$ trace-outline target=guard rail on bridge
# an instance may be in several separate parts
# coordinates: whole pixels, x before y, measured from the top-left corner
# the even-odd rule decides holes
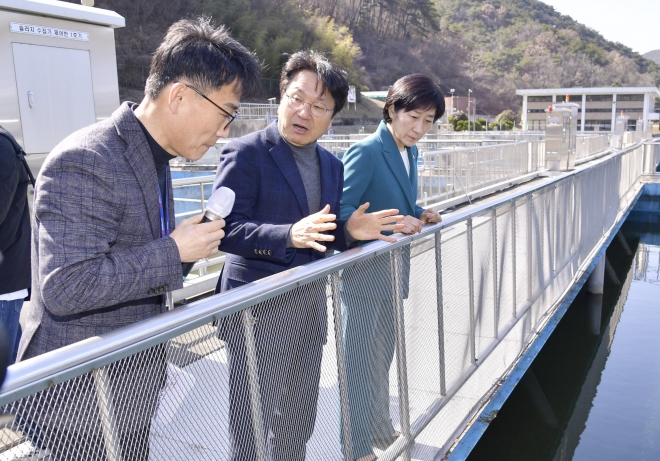
[[[440,202],[441,209],[467,202],[476,197],[514,184],[532,179],[545,170],[545,145],[543,141],[527,141],[514,143],[496,143],[492,145],[472,147],[455,147],[439,150],[430,150],[423,153],[418,169],[418,205],[426,207]],[[185,217],[203,212],[205,206],[200,197],[209,198],[214,175],[209,175],[174,180],[177,222]],[[579,162],[585,162],[606,152],[609,147],[609,134],[597,136],[587,136],[578,139],[577,145]],[[197,273],[204,277],[207,273],[207,268],[219,268],[225,257],[221,256],[198,262],[193,269],[193,278]],[[205,156],[212,165],[218,165],[219,150],[210,150]],[[175,294],[171,301],[176,302],[189,296],[190,288]],[[213,279],[209,278],[205,286],[212,290]],[[431,147],[436,147],[440,141],[427,141]],[[357,141],[353,139],[349,141],[331,141],[334,142],[348,144]],[[461,143],[470,141],[459,141],[450,141],[450,143]],[[479,143],[492,141],[486,140]]]
[[[86,459],[124,460],[122,449],[140,431],[149,430],[150,460],[228,459],[229,448],[228,353],[213,324],[234,315],[234,333],[245,339],[247,385],[241,392],[252,404],[244,429],[254,435],[256,459],[267,460],[263,418],[264,404],[260,393],[277,374],[271,364],[295,360],[296,335],[308,329],[324,334],[316,322],[303,318],[315,303],[327,296],[328,331],[322,353],[318,400],[316,422],[307,450],[307,459],[354,459],[351,433],[364,423],[360,412],[351,414],[349,383],[362,350],[347,342],[346,315],[364,314],[350,320],[358,328],[372,313],[374,299],[384,299],[392,317],[392,329],[362,326],[362,337],[393,340],[396,354],[392,368],[383,374],[388,395],[383,402],[400,436],[377,453],[379,460],[414,459],[433,460],[447,452],[552,315],[559,301],[583,272],[599,248],[641,190],[645,147],[636,145],[563,174],[539,181],[444,216],[444,222],[426,227],[420,235],[400,237],[395,244],[373,243],[200,301],[162,315],[10,366],[0,399],[3,411],[17,415],[15,422],[0,435],[0,443],[36,450],[55,459],[71,459],[67,454],[71,447],[90,447]],[[260,330],[280,328],[291,352],[275,362],[254,352]],[[289,308],[304,316],[288,325],[268,324],[264,311]],[[103,441],[93,452],[92,438]]]

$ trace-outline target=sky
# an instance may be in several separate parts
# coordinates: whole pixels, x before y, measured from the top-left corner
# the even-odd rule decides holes
[[[552,6],[561,14],[570,16],[575,20],[599,32],[605,39],[623,44],[641,54],[660,48],[660,0],[540,0]]]

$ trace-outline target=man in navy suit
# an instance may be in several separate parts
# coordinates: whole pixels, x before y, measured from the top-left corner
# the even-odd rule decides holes
[[[384,210],[366,215],[367,203],[360,207],[345,221],[335,221],[339,212],[343,187],[343,164],[328,151],[317,145],[316,140],[327,131],[335,114],[340,111],[347,99],[348,83],[346,72],[316,52],[300,52],[292,55],[282,70],[280,86],[281,98],[277,120],[265,129],[238,139],[226,146],[221,154],[214,189],[224,186],[236,191],[236,200],[231,214],[226,218],[225,237],[221,246],[228,256],[216,291],[225,291],[291,268],[324,258],[328,250],[344,250],[357,240],[394,240],[380,232],[402,228],[397,210]],[[327,310],[326,282],[324,278],[301,287],[283,299],[266,302],[254,307],[252,312],[264,429],[265,447],[268,460],[305,460],[306,444],[312,434],[315,422],[322,350],[326,338]],[[256,458],[256,448],[251,417],[245,348],[240,314],[221,321],[220,334],[227,344],[230,361],[230,429],[232,437],[232,459],[244,461]]]

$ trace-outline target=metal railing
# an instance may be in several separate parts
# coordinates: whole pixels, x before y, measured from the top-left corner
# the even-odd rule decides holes
[[[487,139],[475,138],[471,139],[467,138],[463,139],[431,139],[425,138],[418,141],[416,144],[420,155],[432,150],[453,148],[456,147],[478,147],[508,143],[512,142],[505,139]],[[328,150],[336,156],[342,158],[343,154],[354,144],[359,140],[357,139],[319,139],[318,144]]]
[[[239,109],[239,113],[237,117],[238,120],[257,120],[266,119],[271,120],[277,117],[278,104],[241,103]]]
[[[576,136],[576,161],[580,161],[603,152],[610,148],[610,142],[611,134],[602,134],[598,135]]]
[[[149,459],[227,459],[232,448],[229,427],[233,428],[235,440],[248,441],[255,459],[268,459],[274,446],[266,442],[273,430],[273,381],[289,377],[319,389],[312,399],[291,395],[299,409],[282,417],[316,414],[306,450],[307,459],[354,459],[359,447],[351,436],[365,428],[363,404],[388,415],[400,436],[376,450],[379,460],[409,459],[412,448],[426,460],[445,454],[549,319],[561,299],[580,276],[642,188],[644,147],[637,145],[565,174],[526,186],[492,200],[446,215],[442,223],[425,228],[421,234],[399,238],[396,244],[377,242],[223,293],[151,319],[10,366],[0,399],[3,411],[17,415],[13,424],[0,433],[0,444],[21,440],[20,448],[56,459],[142,459],[148,446]],[[383,401],[373,392],[356,399],[355,388],[366,371],[374,389],[384,389]],[[298,354],[320,346],[318,360],[303,366]],[[395,351],[393,366],[382,355],[385,342]],[[290,460],[301,455],[285,445],[279,457]],[[219,321],[225,342],[219,340],[214,323]],[[268,343],[269,333],[280,341]],[[236,419],[230,421],[230,406]],[[374,314],[384,315],[377,323]]]
[[[216,175],[211,174],[206,175],[174,179],[172,181],[175,206],[175,221],[177,225],[183,219],[197,215],[205,211],[206,203],[211,194],[212,185]],[[198,277],[202,277],[206,275],[209,269],[216,272],[220,270],[225,259],[224,253],[220,255],[200,260],[195,264],[188,278],[191,281]]]
[[[544,149],[544,142],[533,141],[469,148],[457,148],[450,150],[433,151],[427,152],[423,155],[423,162],[418,174],[418,203],[426,205],[460,196],[469,197],[470,192],[511,179],[517,178],[545,168]]]
[[[474,191],[512,180],[529,180],[528,174],[545,170],[545,141],[534,141],[491,145],[461,148],[456,146],[470,141],[446,141],[454,148],[437,151],[430,150],[423,153],[418,166],[418,205],[426,206],[440,202],[447,202],[444,207],[454,206],[463,202],[471,200]],[[203,212],[206,201],[210,195],[214,174],[183,179],[174,179],[173,184],[176,192],[186,188],[189,192],[183,195],[175,192],[175,203],[177,224],[181,219]],[[577,163],[583,163],[607,152],[610,147],[611,134],[578,136],[576,141]],[[345,135],[351,139],[318,141],[327,149],[345,150],[357,140],[367,135]],[[230,140],[220,140],[217,149],[210,149],[196,164],[217,167],[220,147]],[[207,267],[218,267],[224,260],[224,256],[198,261],[193,270],[193,274],[205,275]],[[428,141],[429,149],[445,141]],[[477,143],[490,142],[486,140]]]

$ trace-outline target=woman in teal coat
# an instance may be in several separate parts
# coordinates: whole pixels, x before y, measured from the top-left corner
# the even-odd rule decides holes
[[[405,217],[402,233],[409,234],[420,232],[424,224],[439,222],[441,218],[436,211],[423,209],[417,205],[417,165],[418,151],[415,145],[444,113],[444,98],[438,86],[429,78],[419,73],[401,78],[389,90],[383,111],[384,120],[374,134],[353,145],[344,156],[344,188],[341,203],[341,219],[348,217],[361,205],[369,201],[369,212],[395,208]],[[384,254],[343,271],[343,296],[345,320],[345,347],[353,458],[362,461],[375,459],[372,447],[386,448],[400,435],[393,426],[389,413],[389,371],[394,351],[394,311],[389,254]],[[402,277],[401,293],[407,298],[410,258],[409,247],[404,247],[400,260]]]

